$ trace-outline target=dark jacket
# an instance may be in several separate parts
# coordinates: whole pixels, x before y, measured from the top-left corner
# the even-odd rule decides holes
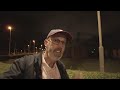
[[[23,58],[16,59],[11,66],[8,71],[4,72],[0,77],[0,79],[42,79],[41,63],[42,59],[42,55],[41,53],[39,54],[32,55],[21,57]],[[61,61],[57,61],[56,63],[58,67],[61,77],[61,79],[69,79],[69,77],[67,73],[64,65]]]

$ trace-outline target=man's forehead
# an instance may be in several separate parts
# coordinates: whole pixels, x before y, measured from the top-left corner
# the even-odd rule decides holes
[[[54,37],[58,38],[56,37],[61,37],[66,39],[66,36],[64,34],[58,33],[53,35],[50,37],[56,38]]]

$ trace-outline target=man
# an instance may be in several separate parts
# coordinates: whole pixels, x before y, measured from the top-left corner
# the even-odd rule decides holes
[[[55,29],[50,31],[47,37],[44,41],[45,49],[42,53],[33,55],[25,56],[14,61],[9,70],[3,73],[3,75],[1,75],[1,78],[6,79],[69,79],[69,77],[66,71],[66,69],[64,65],[60,60],[62,58],[65,48],[67,42],[72,40],[72,37],[70,33],[66,31],[64,31],[60,29]]]

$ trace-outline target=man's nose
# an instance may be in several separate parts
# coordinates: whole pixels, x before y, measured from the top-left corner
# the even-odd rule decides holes
[[[61,47],[65,46],[65,45],[61,40],[58,45]]]

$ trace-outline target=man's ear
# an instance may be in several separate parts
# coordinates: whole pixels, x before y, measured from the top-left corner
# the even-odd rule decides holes
[[[48,40],[46,38],[44,41],[45,48],[47,46]]]

